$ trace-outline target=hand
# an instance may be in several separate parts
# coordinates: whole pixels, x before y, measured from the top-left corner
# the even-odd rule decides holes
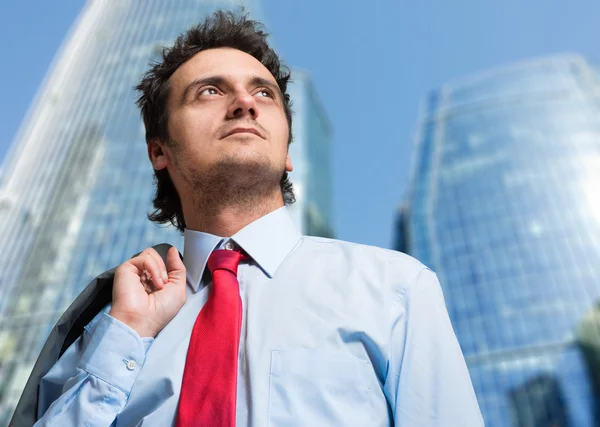
[[[120,265],[115,272],[113,288],[113,301],[109,315],[124,323],[133,329],[142,337],[155,337],[177,313],[183,305],[186,299],[186,269],[175,246],[168,250],[166,267],[160,255],[152,248],[147,249],[137,256]]]

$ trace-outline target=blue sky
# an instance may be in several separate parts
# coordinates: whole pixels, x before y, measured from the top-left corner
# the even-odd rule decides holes
[[[394,216],[406,188],[419,103],[427,91],[444,83],[487,68],[531,57],[560,52],[579,52],[595,62],[600,62],[599,35],[600,2],[589,0],[505,0],[501,1],[467,0],[422,0],[409,2],[402,0],[341,1],[327,0],[264,0],[262,5],[275,46],[289,65],[309,71],[334,128],[334,227],[340,239],[386,247],[391,246]],[[0,74],[0,157],[4,156],[59,46],[83,5],[85,0],[3,0],[0,4],[0,39],[2,43]]]

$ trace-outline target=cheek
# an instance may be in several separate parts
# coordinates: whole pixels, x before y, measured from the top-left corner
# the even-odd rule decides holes
[[[288,123],[286,118],[285,113],[281,112],[280,116],[277,118],[276,122],[273,127],[276,138],[278,142],[283,143],[284,146],[287,147],[287,143],[289,138],[289,134]]]
[[[185,142],[187,145],[192,143],[195,145],[200,144],[210,139],[214,133],[214,120],[211,120],[208,114],[193,114],[193,112],[185,112],[187,113],[177,115],[170,123],[171,137],[177,141]]]

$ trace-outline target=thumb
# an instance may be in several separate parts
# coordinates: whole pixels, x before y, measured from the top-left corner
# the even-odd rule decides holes
[[[185,266],[182,261],[179,254],[177,248],[173,246],[169,250],[167,254],[167,271],[170,280],[172,278],[181,283],[181,282],[185,283],[186,279],[186,271]]]

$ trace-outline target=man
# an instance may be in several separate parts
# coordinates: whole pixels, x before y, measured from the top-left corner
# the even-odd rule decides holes
[[[284,204],[294,201],[287,175],[293,168],[287,149],[291,140],[291,104],[286,90],[289,77],[258,23],[231,13],[219,12],[180,37],[138,85],[150,160],[156,173],[157,191],[150,220],[173,223],[185,236],[183,262],[176,248],[170,248],[165,261],[152,247],[120,265],[114,275],[112,303],[96,316],[40,382],[37,425],[262,426],[483,426],[466,365],[450,323],[436,274],[406,254],[328,239],[301,236],[292,222]]]

